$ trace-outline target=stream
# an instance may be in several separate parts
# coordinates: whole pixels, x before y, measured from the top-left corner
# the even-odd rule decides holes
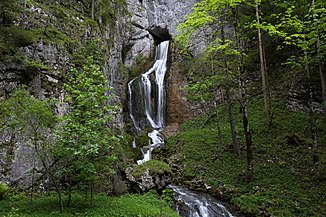
[[[141,152],[142,150],[143,159],[138,160],[137,163],[139,165],[147,161],[151,160],[151,152],[156,148],[164,146],[164,140],[160,132],[164,129],[166,116],[165,114],[166,108],[166,93],[164,81],[167,70],[167,65],[169,45],[170,41],[164,41],[157,45],[155,60],[153,66],[148,71],[137,77],[131,80],[128,84],[129,101],[128,105],[129,109],[129,115],[137,133],[145,132],[146,127],[149,127],[153,130],[147,134],[150,140],[149,145],[142,147]],[[175,200],[177,201],[175,209],[182,217],[230,217],[234,216],[230,212],[226,210],[224,206],[208,195],[195,193],[181,187],[171,185],[169,186],[175,193]],[[134,138],[132,145],[135,149],[136,145],[137,145]]]
[[[185,188],[179,187],[180,186],[169,185],[168,188],[171,188],[175,193],[175,200],[177,201],[175,205],[175,209],[180,216],[185,217],[233,217],[233,215],[220,203],[216,200],[210,196],[206,194],[201,194],[192,192]]]

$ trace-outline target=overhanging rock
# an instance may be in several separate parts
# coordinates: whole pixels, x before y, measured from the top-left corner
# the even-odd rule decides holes
[[[163,27],[157,26],[152,26],[148,28],[147,27],[147,31],[151,34],[154,39],[155,44],[157,45],[164,41],[171,40],[172,38],[167,27],[161,28]]]

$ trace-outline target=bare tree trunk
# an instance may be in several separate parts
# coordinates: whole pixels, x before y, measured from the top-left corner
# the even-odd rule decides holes
[[[95,7],[95,0],[92,0],[91,9],[91,19],[93,19],[94,21],[95,17],[94,13]]]
[[[246,145],[247,165],[247,169],[245,177],[246,182],[251,182],[253,177],[253,150],[252,137],[249,125],[249,121],[247,109],[247,96],[245,88],[244,72],[243,65],[243,58],[242,54],[238,56],[238,66],[239,80],[240,106],[243,118],[243,127],[246,140]],[[234,29],[236,45],[240,50],[240,53],[242,53],[243,47],[241,43],[240,37],[238,35],[238,30],[237,25],[234,25]],[[235,16],[235,20],[238,20],[237,15],[236,13]]]
[[[31,180],[31,188],[30,201],[31,205],[33,203],[33,199],[34,187],[35,170],[35,168],[36,160],[34,156],[33,163],[32,175]]]
[[[231,132],[232,142],[234,152],[236,155],[240,155],[240,147],[238,142],[234,119],[233,115],[232,106],[232,102],[230,94],[230,83],[229,78],[228,65],[227,60],[225,55],[223,55],[224,73],[224,75],[226,79],[225,86],[224,84],[226,94],[226,98],[227,104],[226,102],[229,120],[230,128]],[[224,25],[224,23],[222,23],[221,28],[221,36],[222,44],[225,44]]]
[[[324,72],[324,64],[319,61],[318,66],[319,64],[319,73],[321,82],[322,92],[323,104],[324,114],[324,118],[326,118],[326,80]],[[319,39],[319,38],[317,38],[317,39],[320,44]],[[319,49],[318,51],[320,51]]]
[[[229,120],[229,121],[231,132],[232,141],[233,149],[236,155],[240,155],[240,147],[237,139],[237,135],[236,131],[234,118],[233,116],[232,105],[232,101],[230,95],[230,89],[229,84],[227,84],[225,85],[226,93],[227,105],[227,109]]]
[[[305,69],[308,81],[308,85],[309,85],[308,89],[309,93],[308,92],[309,96],[308,102],[309,104],[309,120],[310,126],[311,138],[313,142],[312,146],[313,156],[313,162],[316,166],[319,162],[319,159],[317,147],[318,145],[317,135],[316,128],[316,121],[314,116],[313,101],[313,92],[311,82],[311,78],[310,71],[308,63],[305,63]],[[306,61],[307,61],[308,55],[306,51],[304,51],[304,53]]]
[[[317,38],[316,44],[317,48],[318,66],[321,83],[322,93],[323,104],[324,114],[325,119],[326,117],[326,80],[324,72],[324,64],[320,58],[320,49],[321,51],[320,45],[321,47],[320,40],[320,33],[318,29],[317,30]],[[316,19],[315,17],[316,15],[314,11],[314,13],[314,19]],[[317,24],[316,27],[317,28],[318,28]]]
[[[271,116],[271,111],[270,92],[269,87],[267,70],[266,63],[264,55],[263,45],[262,41],[260,25],[259,12],[259,5],[257,0],[256,1],[256,14],[257,24],[258,38],[259,48],[260,60],[260,64],[262,80],[262,89],[264,97],[264,110],[266,118],[266,123],[269,128],[270,128],[272,123]]]
[[[241,84],[240,88],[241,92],[241,105],[243,118],[243,122],[244,132],[246,140],[246,144],[247,162],[247,169],[246,176],[245,178],[247,182],[251,182],[253,175],[253,148],[251,131],[250,131],[248,115],[247,108],[247,99],[245,90],[242,78],[241,80]]]
[[[219,139],[222,138],[222,133],[220,124],[220,120],[219,113],[216,107],[215,108],[216,118],[216,122],[218,133],[218,137]]]
[[[67,207],[70,207],[71,203],[72,188],[72,183],[71,176],[68,176],[69,183],[68,190],[68,196]]]
[[[93,199],[94,187],[94,183],[92,180],[90,188],[90,194],[91,206],[93,206]]]
[[[222,133],[220,125],[220,121],[219,114],[217,108],[217,103],[215,100],[214,105],[216,117],[216,122],[218,133],[218,137],[219,139],[222,138]],[[212,54],[211,59],[211,68],[212,74],[215,74],[214,63],[213,59],[214,60],[213,55]],[[219,91],[219,90],[220,89],[216,90]]]
[[[24,1],[23,5],[24,3],[23,8],[23,14],[22,25],[22,29],[25,29],[25,25],[24,24],[26,20],[26,10],[27,2],[26,1],[28,0],[24,0]]]
[[[313,99],[313,90],[311,82],[311,76],[309,66],[308,58],[308,54],[306,50],[304,50],[305,64],[305,68],[307,76],[309,88],[309,101],[308,99],[309,105],[309,116],[310,128],[312,140],[313,141],[312,148],[313,162],[315,166],[317,166],[316,172],[318,173],[319,171],[318,165],[319,165],[318,145],[318,140],[316,128],[316,121],[314,116]],[[319,52],[318,49],[318,43],[320,43],[319,38],[317,33],[317,52]],[[316,1],[312,0],[311,5],[312,9],[314,6],[315,2]],[[321,69],[321,65],[319,65],[319,72]],[[323,77],[323,73],[321,72],[320,76]],[[315,12],[313,12],[314,13],[313,15],[315,19]],[[306,40],[303,42],[307,43]]]

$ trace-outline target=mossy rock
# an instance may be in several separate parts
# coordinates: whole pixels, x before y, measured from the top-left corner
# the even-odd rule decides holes
[[[150,175],[155,176],[166,175],[164,174],[172,175],[172,170],[170,166],[166,163],[162,161],[158,160],[151,160],[146,162],[145,162],[142,164],[137,166],[133,172],[132,173],[133,176],[137,179],[141,178],[142,175],[149,169]]]
[[[33,32],[28,30],[24,30],[20,27],[16,26],[1,26],[0,29],[0,48],[1,46],[0,54],[6,54],[11,52],[13,53],[17,52],[20,47],[27,46],[31,44],[35,41],[36,41],[36,37],[34,36]]]

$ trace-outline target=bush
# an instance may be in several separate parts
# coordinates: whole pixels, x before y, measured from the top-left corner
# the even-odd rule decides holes
[[[9,190],[9,187],[5,184],[0,182],[0,200],[3,200],[4,199],[6,195]]]

